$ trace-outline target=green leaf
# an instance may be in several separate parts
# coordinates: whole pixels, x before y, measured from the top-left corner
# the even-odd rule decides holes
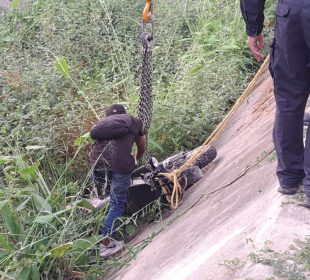
[[[90,134],[90,132],[87,133],[75,139],[74,144],[74,146],[80,146],[87,140],[91,139]]]
[[[25,234],[21,224],[15,212],[9,207],[8,202],[9,201],[5,200],[0,202],[0,211],[5,221],[8,228],[9,232],[15,240],[22,241],[25,239],[24,233]]]
[[[133,236],[137,231],[137,227],[133,224],[129,224],[125,226],[125,231],[129,236]]]
[[[83,199],[77,203],[77,206],[82,207],[88,209],[92,211],[95,211],[96,209],[88,200],[84,199]]]
[[[204,68],[204,65],[203,64],[199,64],[197,65],[196,65],[192,68],[191,73],[192,74],[196,74]]]
[[[31,270],[30,268],[26,267],[25,266],[17,277],[16,280],[28,280]]]
[[[63,75],[66,77],[69,77],[68,66],[68,64],[65,58],[63,57],[59,58],[56,58],[56,61],[54,63],[55,68]]]
[[[36,264],[33,264],[31,270],[31,280],[40,280],[40,274],[39,269]]]
[[[0,248],[5,249],[10,251],[14,250],[15,247],[13,243],[8,242],[2,233],[0,233]]]
[[[2,200],[4,201],[0,201],[0,210],[9,202],[6,200]]]
[[[12,9],[17,9],[20,1],[18,0],[13,0],[11,5]]]
[[[26,200],[16,207],[16,211],[18,212],[23,210],[24,209],[25,209],[27,203],[29,202],[30,198],[29,196]]]
[[[48,201],[39,195],[34,193],[32,196],[33,202],[35,206],[37,211],[42,211],[42,210],[46,211],[50,213],[52,213],[52,209],[51,205],[47,202]]]
[[[27,166],[23,160],[20,156],[19,156],[15,158],[17,168],[21,170],[27,168]]]
[[[74,258],[74,264],[75,266],[79,266],[82,269],[88,266],[89,264],[88,258],[87,255],[76,251],[77,252],[73,252],[73,254],[72,254]]]
[[[91,249],[102,239],[102,235],[96,235],[98,236],[94,236],[84,239],[79,239],[75,241],[74,240],[73,249],[75,251],[79,251],[81,252],[86,251]]]
[[[50,224],[56,217],[59,221],[58,216],[66,212],[70,211],[70,209],[66,209],[53,213],[49,215],[42,215],[35,217],[31,217],[27,219],[29,220],[25,219],[28,223],[35,223]],[[53,225],[50,226],[54,227]]]
[[[23,179],[28,180],[37,178],[37,176],[36,172],[39,166],[39,163],[37,163],[33,165],[32,166],[21,169],[18,170],[19,174],[21,175]]]
[[[48,252],[48,256],[49,255],[53,257],[62,257],[64,256],[66,252],[70,251],[73,247],[73,242],[68,242],[70,243],[63,244],[54,248]]]
[[[153,139],[149,139],[149,144],[151,145],[151,149],[150,150],[157,148],[155,149],[157,149],[162,153],[164,153],[164,150],[161,145],[160,145],[155,141]]]
[[[55,219],[55,215],[53,214],[49,215],[44,215],[36,217],[37,218],[33,221],[35,222],[43,224],[50,223]]]
[[[94,248],[102,238],[102,235],[96,235],[98,236],[94,236],[84,239],[79,239],[75,241],[74,242],[73,248],[72,252],[75,259],[75,264],[81,266],[88,264],[88,260],[86,256],[85,252]]]
[[[8,162],[12,161],[13,158],[9,156],[0,156],[0,164],[8,163]]]

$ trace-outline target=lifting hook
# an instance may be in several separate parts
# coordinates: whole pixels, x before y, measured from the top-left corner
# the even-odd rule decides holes
[[[153,13],[152,15],[153,11],[153,7],[152,0],[146,0],[146,4],[143,10],[143,19],[144,23],[149,23],[152,21]]]

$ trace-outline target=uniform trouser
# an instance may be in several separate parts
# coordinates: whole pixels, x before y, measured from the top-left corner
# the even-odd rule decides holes
[[[276,102],[276,113],[274,131],[273,135],[278,161],[277,174],[280,184],[284,187],[296,187],[304,180],[304,185],[306,193],[310,198],[310,129],[308,129],[305,148],[303,142],[303,119],[305,108],[310,91],[310,0],[280,0],[277,6],[276,15],[275,38],[272,48],[270,68],[270,71],[274,81],[274,91]]]

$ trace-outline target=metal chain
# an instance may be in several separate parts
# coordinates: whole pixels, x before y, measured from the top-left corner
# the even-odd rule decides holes
[[[148,161],[150,158],[150,154],[148,148],[148,133],[151,125],[153,108],[152,80],[152,53],[154,45],[154,41],[153,32],[143,32],[140,38],[143,47],[142,58],[141,76],[140,87],[140,96],[138,108],[138,118],[142,121],[143,125],[143,130],[146,137],[146,157]]]

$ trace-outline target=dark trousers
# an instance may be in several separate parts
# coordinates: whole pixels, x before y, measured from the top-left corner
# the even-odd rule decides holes
[[[120,224],[119,218],[124,214],[128,196],[128,190],[131,184],[131,173],[124,174],[106,170],[105,168],[101,167],[96,167],[93,171],[92,176],[94,188],[96,188],[100,198],[105,198],[110,196],[110,200],[108,213],[103,222],[102,233],[105,236],[113,234],[115,230]]]
[[[270,71],[274,81],[274,91],[276,102],[276,113],[274,131],[274,140],[278,161],[277,174],[280,184],[285,187],[294,187],[300,184],[304,179],[304,186],[307,194],[310,198],[310,130],[308,129],[305,148],[303,142],[303,120],[305,108],[310,91],[310,0],[280,0],[277,6],[276,15],[275,38],[272,48],[270,68]]]
[[[128,195],[128,190],[131,184],[131,173],[125,174],[118,173],[112,172],[111,182],[110,197],[110,201],[109,210],[105,219],[103,222],[103,226],[102,233],[105,236],[113,234],[115,230],[120,224],[119,218],[124,214],[125,210],[125,206],[127,201]]]

